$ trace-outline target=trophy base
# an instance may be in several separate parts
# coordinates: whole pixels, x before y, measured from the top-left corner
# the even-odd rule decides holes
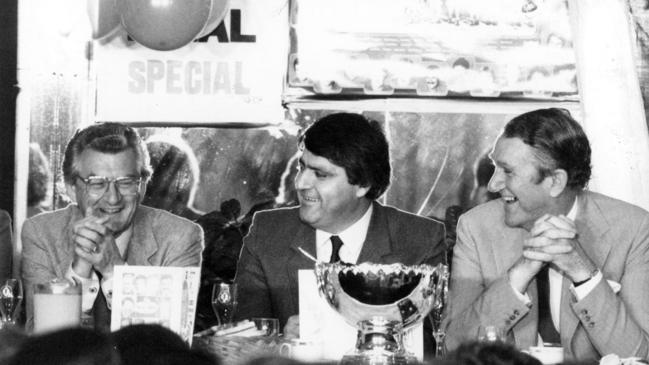
[[[381,352],[373,353],[370,352],[366,353],[360,353],[344,355],[339,364],[342,365],[415,365],[420,364],[416,357],[409,354],[398,354]]]
[[[356,347],[353,351],[342,358],[340,365],[412,365],[420,363],[417,358],[406,350],[403,345],[401,339],[401,335],[397,329],[399,323],[392,321],[388,321],[381,318],[374,318],[371,320],[359,322],[359,328]]]

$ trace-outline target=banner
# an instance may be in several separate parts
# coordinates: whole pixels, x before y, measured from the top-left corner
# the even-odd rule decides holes
[[[123,32],[103,42],[95,41],[94,46],[94,63],[96,67],[96,121],[143,122],[210,123],[253,123],[257,124],[278,123],[283,119],[281,97],[288,42],[288,15],[285,1],[279,0],[266,1],[232,0],[231,7],[223,21],[209,34],[175,51],[156,51],[137,44]]]

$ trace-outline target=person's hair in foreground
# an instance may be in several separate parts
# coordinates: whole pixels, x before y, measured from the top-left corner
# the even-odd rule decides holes
[[[536,110],[522,114],[514,118],[505,126],[502,137],[509,138],[519,138],[526,144],[534,148],[535,154],[539,161],[537,168],[539,173],[539,181],[548,176],[556,169],[564,169],[568,175],[567,186],[572,189],[581,190],[585,188],[591,176],[591,148],[587,137],[581,126],[574,120],[568,110],[556,108],[549,108]]]
[[[391,172],[388,143],[379,123],[368,119],[360,114],[346,113],[334,113],[321,118],[307,129],[300,140],[300,148],[304,147],[313,154],[327,159],[345,170],[350,184],[357,185],[370,188],[366,195],[368,199],[375,200],[383,194],[390,183]]]
[[[119,356],[113,347],[111,340],[107,335],[91,329],[81,328],[71,328],[45,334],[29,337],[20,347],[7,364],[12,365],[120,365]]]
[[[107,123],[94,124],[82,129],[78,130],[66,146],[62,167],[65,183],[73,185],[78,175],[78,170],[76,166],[78,156],[87,149],[91,149],[98,152],[110,154],[115,154],[132,149],[136,156],[140,170],[140,176],[145,184],[151,175],[150,158],[146,147],[136,130],[131,127],[118,123],[107,122]]]
[[[220,365],[219,359],[209,353],[202,351],[190,349],[187,343],[184,342],[181,337],[172,331],[162,326],[149,324],[143,324],[124,327],[112,334],[115,346],[122,360],[121,365],[138,365],[142,364],[155,365]]]
[[[515,346],[502,342],[470,342],[460,345],[448,358],[456,365],[541,365],[540,361],[532,356],[518,350]]]

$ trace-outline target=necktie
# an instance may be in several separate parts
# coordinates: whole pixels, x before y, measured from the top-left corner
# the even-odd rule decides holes
[[[329,263],[333,263],[341,261],[340,260],[339,252],[341,247],[343,243],[339,237],[335,235],[334,235],[330,237],[330,240],[332,244],[332,251],[330,259]]]
[[[106,299],[103,292],[102,288],[100,287],[96,298],[93,304],[92,310],[92,314],[94,321],[94,325],[95,329],[101,332],[108,333],[110,332],[110,324],[111,312],[108,308]],[[99,278],[101,278],[101,274],[98,273]]]
[[[549,274],[549,269],[546,264],[536,276],[537,283],[539,316],[538,327],[538,331],[543,341],[547,343],[561,343],[560,336],[552,321],[550,306]]]

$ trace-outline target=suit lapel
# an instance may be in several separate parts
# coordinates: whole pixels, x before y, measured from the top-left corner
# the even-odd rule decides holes
[[[373,210],[367,234],[360,253],[357,263],[368,262],[378,263],[395,262],[401,262],[399,251],[393,252],[391,245],[391,237],[389,227],[390,223],[385,215],[383,207],[380,204],[373,202]]]
[[[605,265],[611,247],[602,240],[602,236],[610,229],[609,225],[599,208],[590,198],[588,192],[579,195],[579,208],[575,222],[577,229],[579,233],[577,250],[584,254],[601,270]],[[562,343],[571,345],[571,351],[576,347],[572,342],[579,324],[579,320],[573,312],[571,308],[572,295],[569,290],[571,284],[568,278],[564,277],[562,288],[560,323],[560,331],[562,339]]]
[[[300,248],[316,259],[317,255],[315,237],[315,230],[307,225],[299,221],[299,225],[296,231],[293,239],[290,245],[289,255],[286,263],[286,267],[288,280],[289,292],[294,293],[299,293],[298,272],[301,269],[314,268],[314,262],[303,254],[300,250]],[[299,308],[299,298],[291,298],[294,308]]]
[[[146,262],[150,265],[161,265],[162,263],[158,262],[154,262],[154,256],[158,249],[158,245],[152,229],[152,225],[146,212],[142,209],[138,208],[133,219],[133,231],[128,246],[127,251],[126,260],[129,265],[142,265]]]

